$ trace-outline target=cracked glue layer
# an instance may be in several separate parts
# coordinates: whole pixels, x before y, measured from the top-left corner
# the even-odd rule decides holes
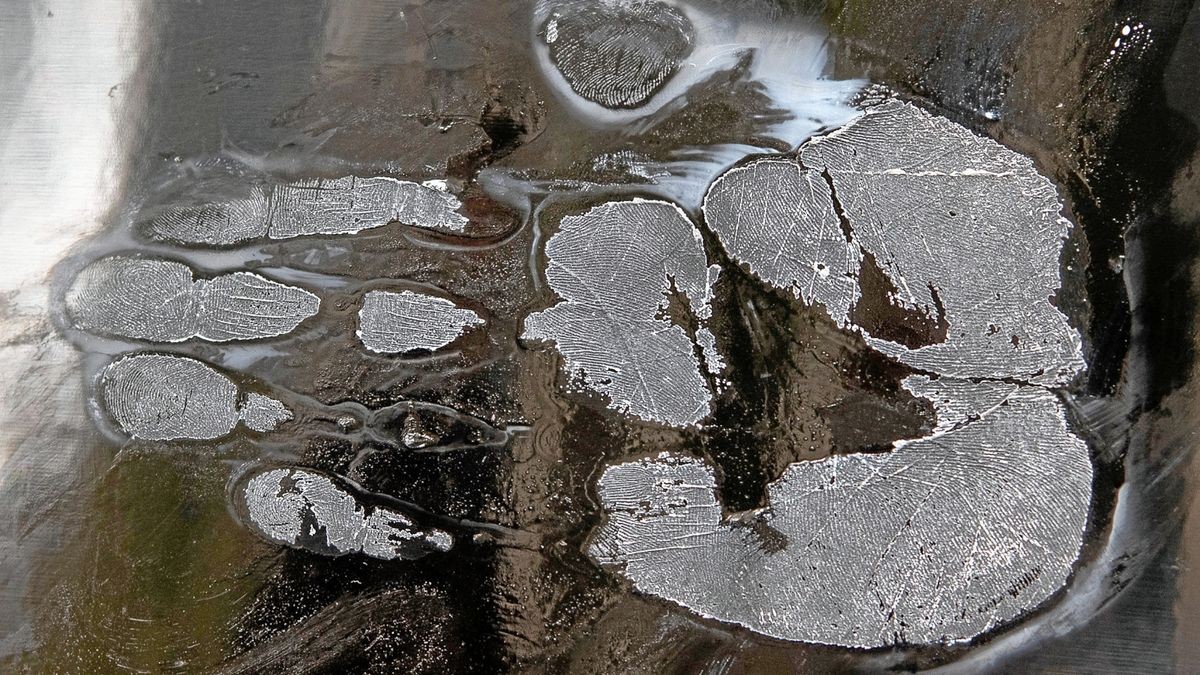
[[[905,388],[936,403],[940,425],[930,437],[903,442],[891,453],[835,456],[819,462],[792,464],[770,488],[769,507],[751,515],[753,525],[723,520],[713,470],[698,459],[667,455],[609,467],[598,484],[607,517],[588,549],[599,562],[619,568],[638,590],[676,602],[710,618],[736,623],[777,638],[863,648],[896,644],[964,641],[1016,618],[1044,602],[1066,582],[1081,545],[1090,497],[1092,470],[1086,446],[1067,429],[1061,404],[1051,392],[1035,386],[914,377],[905,380]]]
[[[275,469],[258,474],[247,482],[242,495],[249,518],[255,529],[268,540],[326,555],[357,553],[384,560],[420,558],[432,550],[449,551],[454,543],[451,535],[441,530],[420,528],[408,517],[392,509],[362,503],[359,498],[324,475],[304,469]]]
[[[355,333],[368,349],[382,353],[400,353],[418,349],[436,350],[453,342],[469,327],[481,325],[485,322],[473,311],[458,307],[448,299],[407,291],[398,292],[372,291],[366,294],[359,316],[359,328]]]
[[[772,285],[794,289],[806,302],[823,304],[840,325],[846,325],[859,293],[860,258],[855,249],[871,255],[896,290],[895,303],[928,316],[943,313],[948,326],[944,341],[912,348],[864,332],[873,348],[925,371],[964,377],[1016,378],[1043,385],[1063,385],[1083,368],[1080,337],[1050,300],[1060,285],[1059,258],[1070,224],[1061,214],[1062,204],[1052,183],[1037,172],[1031,160],[946,119],[936,118],[908,104],[893,101],[872,108],[840,130],[802,145],[798,160],[764,160],[733,169],[715,182],[705,201],[704,216],[730,254]],[[833,273],[822,279],[821,264]]]
[[[190,267],[174,261],[114,256],[95,261],[81,271],[66,294],[65,306],[76,328],[113,336],[162,342],[178,342],[197,337],[211,341],[249,340],[279,336],[291,332],[305,319],[316,314],[320,305],[320,299],[308,291],[276,282],[248,272],[239,272],[205,280],[195,280]]]
[[[300,181],[295,183],[255,188],[248,197],[215,204],[173,207],[151,220],[145,228],[153,238],[187,244],[221,246],[254,239],[285,239],[308,235],[351,234],[395,222],[461,233],[469,220],[457,211],[462,205],[455,196],[438,188],[437,184],[429,185],[385,177],[364,178],[343,177]]]
[[[573,91],[588,101],[610,108],[633,108],[643,104],[678,71],[682,62],[693,50],[693,28],[687,17],[674,6],[654,0],[570,0],[551,4],[551,11],[539,34],[548,46],[551,60]]]
[[[856,276],[862,263],[862,254],[840,222],[827,184],[819,173],[801,168],[794,160],[768,157],[726,171],[710,187],[703,203],[703,211],[707,222],[732,258],[748,266],[757,277],[776,287],[790,290],[807,304],[822,304],[840,326],[845,327],[851,309],[861,296]]]
[[[102,370],[99,377],[99,400],[126,434],[141,440],[214,439],[230,433],[239,421],[244,421],[247,427],[256,431],[271,431],[280,423],[291,418],[291,412],[280,402],[259,394],[250,394],[244,404],[239,405],[238,387],[227,377],[201,362],[190,358],[155,354],[137,354],[116,360]]]
[[[1061,213],[1063,207],[1053,183],[1038,173],[1031,160],[946,119],[934,117],[908,104],[892,102],[868,110],[863,116],[839,130],[802,147],[800,160],[807,166],[826,171],[853,231],[854,241],[873,254],[883,270],[900,291],[900,301],[931,311],[941,302],[949,325],[947,341],[911,350],[884,340],[868,340],[879,350],[922,370],[963,377],[1013,377],[1044,385],[1062,385],[1084,368],[1080,337],[1050,300],[1061,284],[1059,267],[1063,242],[1071,226]]]
[[[841,326],[862,331],[870,347],[936,375],[908,377],[904,388],[934,403],[939,423],[928,437],[897,442],[890,453],[839,456],[791,465],[769,489],[769,507],[732,522],[722,520],[714,472],[700,460],[667,455],[608,468],[598,486],[607,516],[589,551],[601,563],[615,566],[641,591],[669,599],[707,616],[780,638],[862,648],[968,640],[1037,608],[1065,584],[1080,550],[1091,497],[1092,470],[1088,448],[1067,428],[1064,407],[1047,387],[1064,384],[1084,367],[1077,334],[1049,300],[1059,285],[1058,263],[1067,227],[1056,192],[1026,158],[903,103],[893,102],[872,109],[840,130],[801,146],[799,159],[764,159],[731,170],[714,182],[703,204],[704,217],[730,255],[767,283],[791,291],[806,303],[822,305]],[[858,321],[868,288],[902,310],[876,314],[877,329],[906,318],[938,339],[909,347],[871,335]]]
[[[709,362],[720,356],[704,337],[690,335],[667,316],[670,292],[684,295],[689,311],[702,323],[710,317],[711,285],[719,268],[708,266],[699,232],[679,207],[665,202],[637,199],[601,204],[580,215],[566,216],[547,244],[547,281],[562,301],[525,319],[524,339],[552,341],[566,360],[565,369],[572,375],[582,371],[585,386],[608,397],[610,407],[652,421],[675,426],[692,425],[710,413],[711,393],[700,371],[696,339],[704,340]]]

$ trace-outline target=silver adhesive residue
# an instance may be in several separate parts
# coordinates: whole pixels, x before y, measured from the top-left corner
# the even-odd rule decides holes
[[[196,335],[199,329],[200,306],[192,271],[188,266],[173,261],[119,257],[108,257],[91,263],[77,275],[65,297],[65,305],[71,321],[77,328],[109,335],[163,342],[175,342],[188,339]]]
[[[249,196],[222,202],[193,206],[183,206],[170,208],[147,224],[146,230],[149,235],[158,239],[189,244],[224,246],[255,239],[266,238],[270,227],[271,192],[269,188],[255,187],[250,190]]]
[[[693,45],[692,25],[684,13],[669,4],[655,0],[613,0],[591,1],[570,0],[551,4],[552,10],[541,29],[541,36],[547,45],[552,62],[573,90],[583,98],[609,108],[627,108],[641,106],[670,78],[679,70],[682,61],[691,53]]]
[[[469,327],[481,325],[485,322],[473,311],[458,307],[452,302],[443,298],[407,291],[398,292],[372,291],[366,294],[359,316],[359,327],[356,334],[368,349],[382,353],[399,353],[419,349],[436,350],[454,341]]]
[[[669,317],[669,294],[683,294],[688,311],[702,321],[710,316],[710,284],[716,273],[708,267],[699,232],[678,207],[665,202],[636,199],[599,205],[583,214],[565,217],[546,246],[548,283],[562,302],[529,316],[524,323],[524,339],[552,341],[564,357],[569,374],[582,373],[585,386],[608,397],[610,407],[649,420],[679,427],[694,424],[709,413],[711,394],[701,374],[693,339]]]
[[[344,177],[333,179],[318,179],[253,189],[248,197],[217,204],[171,208],[148,223],[148,232],[156,238],[188,244],[220,246],[260,238],[285,239],[307,235],[351,234],[395,222],[455,232],[463,232],[468,220],[457,211],[462,205],[455,196],[435,186],[383,177],[366,178]]]
[[[890,453],[849,455],[792,464],[769,489],[769,507],[724,521],[714,473],[702,460],[668,455],[609,467],[598,486],[607,516],[589,550],[599,562],[616,567],[639,590],[773,637],[861,648],[968,640],[1036,609],[1066,583],[1080,550],[1091,497],[1092,468],[1088,447],[1068,429],[1064,407],[1048,387],[1064,385],[1084,367],[1078,334],[1049,300],[1060,286],[1058,265],[1067,228],[1056,191],[1027,159],[948,121],[932,117],[907,104],[892,102],[871,109],[846,127],[801,147],[798,159],[763,159],[732,169],[714,183],[704,202],[704,217],[730,255],[766,282],[825,308],[840,325],[863,333],[871,347],[931,374],[908,377],[903,386],[934,404],[939,422],[930,436],[898,442]],[[854,320],[866,263],[875,264],[895,290],[886,301],[945,322],[949,327],[930,344],[910,348],[872,335]]]
[[[709,189],[703,204],[705,219],[732,258],[748,266],[755,275],[773,286],[790,290],[807,304],[822,304],[840,326],[845,326],[851,309],[860,296],[857,278],[863,254],[840,224],[827,184],[819,172],[803,168],[792,159],[768,158],[753,161],[723,173]]]
[[[220,276],[210,280],[195,280],[190,267],[174,261],[114,256],[95,261],[81,271],[66,294],[65,303],[69,317],[77,328],[113,336],[162,342],[177,342],[197,337],[212,341],[246,340],[279,336],[290,332],[319,309],[320,299],[308,291],[276,282],[246,271]]]
[[[384,560],[419,558],[432,550],[449,551],[453,544],[452,536],[441,530],[420,528],[407,516],[389,508],[364,505],[358,498],[326,476],[304,469],[275,469],[255,475],[246,485],[242,495],[249,518],[255,529],[269,540],[326,555],[357,553]]]
[[[844,128],[802,145],[798,160],[767,158],[731,170],[715,181],[704,202],[705,218],[729,253],[771,285],[792,290],[807,303],[823,305],[840,325],[847,326],[850,309],[859,297],[858,275],[863,253],[870,253],[897,290],[896,304],[933,316],[943,311],[949,326],[944,342],[913,348],[866,334],[874,348],[925,371],[965,377],[1013,377],[1041,384],[1063,384],[1083,368],[1080,337],[1050,300],[1060,284],[1059,258],[1070,223],[1061,216],[1062,204],[1053,185],[1038,173],[1030,160],[943,118],[936,118],[908,104],[892,102],[872,108]]]
[[[218,277],[208,282],[199,282],[202,313],[198,337],[213,341],[224,341],[273,337],[291,332],[305,319],[316,314],[320,303],[319,298],[308,291],[279,283],[248,272],[240,272]]]
[[[314,234],[350,234],[396,221],[407,224],[459,232],[465,228],[468,220],[456,211],[462,205],[455,196],[436,187],[383,177],[371,178],[346,178],[306,181],[276,187],[272,195],[272,215],[269,232],[271,239],[281,239]]]
[[[899,292],[898,301],[932,314],[941,302],[949,328],[946,341],[914,349],[872,338],[872,346],[921,370],[963,377],[1011,377],[1047,385],[1063,385],[1084,368],[1080,337],[1050,300],[1060,285],[1061,248],[1071,225],[1061,214],[1063,206],[1053,183],[1038,173],[1031,160],[944,118],[936,118],[906,103],[890,102],[870,109],[853,123],[801,147],[800,162],[814,170],[827,172],[836,198],[852,230],[854,243],[871,252]]]
[[[696,334],[697,342],[701,347],[705,362],[706,369],[710,375],[719,376],[726,366],[723,356],[719,353],[715,336],[707,327],[702,327],[697,330]]]
[[[769,506],[746,523],[723,521],[713,471],[702,460],[666,455],[611,467],[604,472],[598,487],[608,517],[591,544],[590,553],[603,564],[617,566],[639,591],[665,598],[711,618],[736,623],[777,638],[870,649],[896,643],[931,643],[967,640],[1027,612],[1047,599],[1066,582],[1080,548],[1090,497],[1092,470],[1086,445],[1067,430],[1061,405],[1053,394],[1038,387],[989,382],[979,383],[910,377],[904,386],[938,405],[940,427],[931,437],[905,442],[890,453],[837,456],[818,462],[792,464],[769,491]],[[940,402],[947,397],[956,401],[957,411],[946,410]]]
[[[251,395],[244,408],[238,406],[238,388],[229,378],[198,360],[179,356],[152,354],[139,354],[119,359],[101,370],[98,383],[98,399],[125,433],[142,440],[215,439],[230,433],[244,415],[249,428],[266,432],[292,415],[281,403],[265,396]]]
[[[280,424],[294,418],[291,412],[281,401],[256,393],[251,393],[247,396],[240,412],[240,416],[243,423],[252,430],[262,432],[268,432],[273,430]]]

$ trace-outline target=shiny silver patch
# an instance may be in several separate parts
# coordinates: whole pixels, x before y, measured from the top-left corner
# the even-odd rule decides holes
[[[548,47],[551,60],[573,91],[588,101],[610,108],[630,108],[642,105],[669,79],[679,70],[681,63],[692,51],[693,31],[691,23],[681,11],[666,3],[655,0],[570,0],[551,4],[552,11],[541,29],[541,36]]]
[[[268,540],[326,555],[357,553],[384,560],[420,558],[432,550],[445,552],[452,548],[453,540],[450,534],[438,529],[421,529],[408,517],[394,510],[378,506],[366,506],[355,496],[324,475],[303,469],[275,469],[258,474],[248,481],[242,493],[246,510],[255,529]]]
[[[218,277],[206,283],[200,282],[200,304],[202,312],[198,337],[212,341],[244,340],[277,336],[291,332],[303,320],[316,314],[320,303],[318,297],[307,291],[279,283],[248,272],[238,272]]]
[[[249,429],[268,431],[280,422],[290,418],[291,414],[282,403],[261,395],[251,394],[245,406],[239,406],[238,387],[227,377],[201,362],[190,358],[155,354],[139,354],[119,359],[102,370],[99,377],[98,398],[122,430],[133,438],[142,440],[213,439],[226,435],[244,418]]]
[[[703,204],[705,219],[732,258],[748,266],[756,276],[775,287],[789,290],[806,303],[823,305],[840,326],[846,326],[851,309],[861,296],[856,278],[863,258],[859,246],[853,243],[839,222],[828,186],[819,172],[801,167],[795,160],[767,157],[724,172],[710,187]]]
[[[871,254],[900,293],[893,300],[903,306],[932,315],[944,309],[949,328],[944,342],[911,348],[864,333],[874,348],[922,370],[961,377],[1013,377],[1039,384],[1063,385],[1083,368],[1080,336],[1049,300],[1060,285],[1059,257],[1069,226],[1054,186],[1038,173],[1030,160],[945,119],[936,118],[908,104],[891,102],[873,108],[841,129],[802,145],[798,160],[765,159],[732,169],[715,181],[704,202],[704,216],[730,255],[773,286],[792,290],[807,303],[824,305],[838,325],[848,325],[850,309],[860,296],[857,278],[863,252]]]
[[[773,286],[792,289],[807,303],[824,305],[836,322],[845,326],[858,293],[859,250],[871,254],[900,292],[895,303],[928,313],[947,312],[947,340],[913,349],[867,334],[871,347],[922,370],[961,377],[1009,377],[1050,386],[1066,383],[1084,367],[1079,334],[1049,300],[1060,285],[1058,262],[1070,224],[1063,216],[1055,187],[1036,170],[1030,160],[945,119],[936,118],[906,103],[890,102],[871,109],[841,129],[803,145],[798,160],[761,160],[733,169],[714,182],[704,202],[704,216],[732,257]],[[964,258],[977,262],[965,268]]]
[[[199,329],[200,306],[191,269],[185,265],[171,261],[117,257],[108,257],[91,263],[77,275],[65,297],[65,306],[71,321],[76,328],[114,336],[165,342],[178,342],[195,336]]]
[[[901,443],[891,453],[836,456],[817,462],[792,464],[770,488],[770,506],[750,516],[752,523],[723,521],[713,471],[700,459],[667,455],[610,467],[598,485],[607,518],[588,550],[600,563],[618,568],[638,590],[676,602],[696,612],[778,638],[862,648],[966,640],[1017,617],[1046,600],[1066,582],[1079,551],[1090,498],[1092,470],[1086,445],[1067,430],[1062,407],[1053,394],[1039,387],[990,382],[974,383],[918,376],[904,382],[908,389],[938,406],[939,428],[931,437]],[[784,546],[766,544],[760,533],[764,527]],[[941,405],[945,397],[957,402],[954,412]]]
[[[1027,158],[908,105],[891,101],[868,112],[839,131],[801,146],[799,159],[764,159],[731,170],[714,183],[703,205],[705,217],[730,255],[772,286],[790,290],[806,303],[823,305],[839,324],[863,333],[871,347],[931,374],[906,378],[904,387],[934,404],[939,424],[929,437],[898,442],[891,453],[841,456],[791,465],[770,488],[768,508],[723,521],[714,472],[701,460],[668,454],[607,469],[598,485],[607,515],[588,550],[601,563],[614,566],[640,590],[774,637],[860,648],[967,640],[1037,608],[1065,584],[1080,550],[1091,497],[1092,468],[1087,447],[1067,426],[1064,407],[1047,387],[1064,385],[1084,367],[1078,334],[1049,300],[1060,284],[1058,265],[1067,228],[1055,190]],[[893,302],[920,312],[943,312],[949,327],[943,340],[915,349],[877,338],[853,323],[851,310],[860,296],[859,265],[869,253],[898,290]]]
[[[251,430],[262,432],[272,431],[280,424],[294,418],[291,412],[281,401],[256,393],[250,393],[246,398],[240,412],[241,421]]]
[[[320,305],[319,298],[308,291],[276,282],[248,272],[239,272],[205,280],[195,280],[189,266],[173,261],[114,256],[96,260],[79,273],[65,297],[66,311],[77,328],[112,336],[163,342],[178,342],[197,337],[216,342],[274,337],[291,332],[305,319],[316,314]]]
[[[434,186],[383,177],[366,178],[344,177],[300,181],[295,183],[255,188],[248,197],[217,204],[171,208],[148,223],[148,232],[155,238],[187,244],[222,246],[254,239],[285,239],[308,235],[352,234],[397,221],[406,224],[461,233],[469,221],[457,211],[462,205],[455,196]]]
[[[693,425],[710,412],[711,393],[701,373],[694,338],[667,316],[671,291],[686,298],[687,309],[701,322],[710,318],[711,287],[718,268],[709,269],[699,232],[679,207],[665,202],[637,199],[601,204],[580,215],[565,217],[545,247],[549,259],[546,274],[550,286],[562,301],[552,307],[530,315],[524,323],[524,339],[552,341],[565,358],[568,374],[582,373],[585,386],[608,397],[610,407],[652,421],[675,426]],[[715,346],[709,345],[710,358],[717,356]]]
[[[359,327],[356,334],[368,349],[382,353],[400,353],[418,349],[436,350],[453,342],[469,327],[481,325],[485,322],[473,311],[458,307],[452,302],[443,298],[407,291],[398,292],[372,291],[366,294],[359,316]]]
[[[872,108],[846,127],[801,146],[800,161],[812,170],[828,172],[836,199],[851,227],[853,242],[872,254],[900,292],[899,302],[932,313],[940,299],[950,326],[945,342],[912,349],[885,340],[868,338],[873,347],[921,370],[960,377],[1015,378],[1042,385],[1063,385],[1084,368],[1080,337],[1050,300],[1060,285],[1059,263],[1063,242],[1071,225],[1061,214],[1062,204],[1052,183],[1038,173],[1031,160],[944,118],[936,118],[906,103],[892,102]]]

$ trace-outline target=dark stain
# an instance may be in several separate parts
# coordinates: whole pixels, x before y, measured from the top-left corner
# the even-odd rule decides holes
[[[872,253],[864,251],[858,279],[862,295],[850,311],[850,320],[875,337],[892,341],[913,349],[943,342],[947,339],[949,324],[945,316],[945,309],[936,288],[931,285],[930,290],[935,304],[935,308],[920,308],[904,305],[898,302],[899,289],[887,276]]]
[[[447,172],[449,176],[467,180],[473,179],[481,169],[507,156],[537,135],[541,109],[526,96],[514,93],[511,97],[519,100],[511,106],[502,95],[495,97],[485,103],[477,122],[478,126],[487,137],[487,141],[473,150],[448,161]]]
[[[821,177],[825,182],[830,194],[832,204],[839,221],[839,225],[843,234],[845,240],[848,244],[853,242],[853,226],[840,200],[835,183],[828,168],[823,168],[820,173]],[[804,167],[802,160],[799,164]]]
[[[887,451],[896,440],[925,436],[933,426],[933,406],[903,389],[899,383],[914,371],[869,348],[858,334],[839,329],[823,308],[805,306],[788,293],[770,289],[736,265],[723,261],[725,271],[717,282],[712,325],[728,365],[729,384],[714,400],[714,412],[700,442],[701,448],[716,463],[723,506],[727,514],[766,506],[767,485],[778,478],[791,462],[817,460],[835,453]]]
[[[491,142],[488,151],[490,160],[494,161],[504,157],[521,145],[522,138],[528,131],[525,125],[505,106],[497,102],[489,102],[482,113],[479,124]]]
[[[367,448],[349,472],[349,477],[370,490],[399,497],[429,511],[454,518],[477,520],[483,520],[496,495],[494,491],[495,477],[501,466],[500,455],[503,450],[472,448],[445,453],[424,453],[382,448]]]
[[[932,414],[922,398],[899,404],[862,392],[853,392],[837,403],[817,409],[817,413],[830,429],[834,437],[833,452],[865,452],[874,453],[891,451],[894,440],[905,438],[918,438],[929,433],[931,426],[924,415]]]
[[[736,521],[748,528],[764,553],[770,554],[777,553],[786,549],[789,543],[788,537],[769,523],[765,518],[757,514],[748,514],[748,517],[741,518]]]
[[[475,599],[491,585],[490,564],[478,550],[432,562],[416,561],[400,566],[357,557],[328,558],[290,550],[247,608],[235,630],[235,654],[218,670],[229,673],[282,672],[316,673],[333,672],[489,673],[502,671],[502,647],[490,627],[496,619]]]

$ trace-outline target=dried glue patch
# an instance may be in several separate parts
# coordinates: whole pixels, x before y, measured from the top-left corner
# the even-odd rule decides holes
[[[683,60],[691,53],[693,40],[692,26],[686,16],[676,8],[655,0],[612,0],[590,1],[572,0],[553,4],[551,13],[541,29],[541,36],[548,46],[551,60],[573,90],[587,100],[609,108],[630,108],[642,105],[668,80],[678,71]]]
[[[602,563],[616,566],[639,590],[668,599],[708,616],[780,638],[865,648],[897,644],[965,641],[1030,612],[1064,586],[1080,550],[1091,497],[1092,468],[1087,446],[1067,428],[1064,408],[1047,386],[1062,385],[1084,367],[1077,334],[1048,299],[1059,286],[1058,263],[1067,227],[1056,192],[1026,158],[903,103],[880,105],[837,132],[803,145],[798,160],[759,160],[734,169],[713,184],[703,207],[707,221],[730,254],[765,281],[825,307],[841,325],[862,331],[871,347],[940,377],[909,376],[903,386],[934,403],[939,423],[929,437],[898,442],[889,454],[852,455],[792,464],[769,489],[769,507],[733,522],[722,520],[714,473],[701,460],[666,456],[611,467],[601,477],[600,492],[608,516],[589,550]],[[874,336],[862,325],[864,295],[891,286],[884,303],[916,315],[929,340],[910,347]],[[884,329],[904,312],[883,311],[875,316],[872,330]]]
[[[255,529],[268,540],[326,555],[358,553],[385,560],[418,558],[433,550],[449,551],[453,544],[452,536],[442,530],[418,528],[410,518],[392,509],[364,505],[359,498],[323,475],[303,469],[275,469],[258,474],[247,483],[242,494],[246,510]]]
[[[165,342],[176,342],[194,337],[199,329],[200,304],[191,269],[180,263],[162,260],[110,257],[91,263],[77,275],[65,297],[65,306],[73,326],[83,330],[114,336]]]
[[[280,424],[294,418],[291,412],[281,401],[256,393],[251,393],[247,397],[240,413],[241,419],[246,426],[254,431],[265,432],[273,430]]]
[[[700,372],[696,339],[670,319],[670,297],[681,295],[687,299],[683,309],[702,322],[710,316],[710,286],[718,268],[708,267],[699,232],[680,208],[665,202],[636,199],[599,205],[581,215],[565,217],[545,247],[549,261],[545,276],[561,303],[529,316],[524,323],[524,339],[552,341],[566,360],[566,369],[572,374],[582,372],[586,386],[609,397],[609,406],[647,420],[678,426],[694,424],[709,413],[711,394]],[[718,357],[714,345],[706,345],[710,360]]]
[[[251,273],[239,272],[218,277],[208,282],[196,282],[200,287],[201,325],[197,336],[210,341],[226,341],[273,337],[291,332],[305,319],[317,313],[320,302],[317,296],[307,291],[282,284]]]
[[[229,378],[197,360],[169,355],[139,354],[120,359],[107,366],[100,374],[98,398],[124,432],[137,439],[150,440],[194,439],[199,440],[215,439],[230,433],[239,421],[245,419],[248,428],[267,432],[292,415],[282,403],[261,395],[251,394],[243,408],[238,406],[238,388]]]
[[[284,239],[307,235],[351,234],[395,222],[456,232],[464,231],[468,220],[457,211],[462,206],[457,198],[435,186],[383,177],[368,178],[344,177],[330,180],[319,179],[254,189],[248,197],[223,203],[172,208],[150,221],[145,227],[151,237],[187,244],[221,246],[261,238]]]
[[[366,294],[359,316],[359,327],[356,334],[369,350],[384,353],[399,353],[419,349],[436,350],[453,342],[469,327],[481,325],[485,322],[473,311],[457,307],[454,303],[443,298],[407,291],[399,292],[373,291]]]
[[[65,303],[70,319],[77,328],[110,336],[165,342],[177,342],[197,337],[212,341],[246,340],[279,336],[291,332],[305,319],[316,314],[321,301],[312,293],[245,272],[224,275],[211,280],[194,280],[191,269],[181,263],[163,260],[122,257],[107,257],[94,262],[81,271],[66,294]]]
[[[819,172],[802,168],[794,160],[770,158],[755,161],[732,169],[720,176],[709,189],[703,204],[705,219],[732,258],[747,265],[756,276],[776,287],[789,289],[806,303],[824,305],[839,326],[846,326],[850,311],[860,296],[856,279],[863,255],[840,223],[826,181]]]
[[[834,200],[852,230],[853,242],[872,255],[899,292],[899,302],[928,313],[944,312],[949,325],[946,341],[913,349],[883,339],[869,339],[873,347],[921,370],[962,377],[1011,377],[1046,385],[1063,385],[1084,367],[1080,337],[1050,300],[1060,285],[1059,259],[1070,224],[1061,214],[1062,204],[1052,183],[1038,173],[1031,160],[943,118],[936,118],[908,104],[892,102],[872,108],[842,129],[803,145],[799,157],[803,165],[827,174]]]
[[[840,130],[802,145],[798,160],[768,159],[732,169],[714,183],[704,201],[704,216],[730,254],[772,285],[793,290],[807,303],[824,305],[839,325],[846,325],[861,294],[860,281],[866,254],[896,290],[892,302],[912,312],[948,322],[943,340],[910,348],[859,327],[873,347],[908,364],[930,372],[963,377],[1012,377],[1047,385],[1064,384],[1084,367],[1079,335],[1049,300],[1060,285],[1059,257],[1070,223],[1060,215],[1062,206],[1054,186],[1038,173],[1030,160],[945,119],[933,117],[908,104],[891,102],[873,108]]]
[[[1053,394],[1039,387],[911,377],[904,386],[938,405],[940,426],[931,437],[905,442],[888,454],[835,456],[821,462],[793,464],[770,488],[770,505],[749,524],[723,521],[713,471],[700,460],[666,456],[609,467],[598,486],[607,516],[589,551],[602,564],[617,566],[638,590],[676,602],[706,616],[739,624],[772,637],[860,648],[967,640],[1036,608],[1065,583],[1081,545],[1091,490],[1091,467],[1086,446],[1066,429],[1062,407]],[[956,402],[953,410],[941,405],[946,398]]]

